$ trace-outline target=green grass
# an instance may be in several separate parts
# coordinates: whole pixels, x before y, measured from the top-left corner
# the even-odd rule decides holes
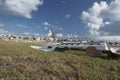
[[[30,48],[30,45],[43,45],[43,43],[32,43],[14,42],[10,42],[0,41],[0,80],[41,80],[120,80],[120,60],[110,60],[106,58],[104,56],[100,58],[101,57],[91,57],[86,55],[84,51],[78,51],[72,50],[60,52],[55,51],[51,52],[46,52]]]

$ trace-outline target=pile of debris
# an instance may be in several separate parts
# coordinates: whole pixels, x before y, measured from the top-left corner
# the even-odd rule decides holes
[[[101,50],[97,50],[95,47],[89,46],[91,47],[86,48],[85,53],[90,56],[99,56],[97,57],[102,56],[102,51]]]
[[[103,52],[106,54],[107,54],[108,58],[116,59],[120,59],[120,47],[114,48],[116,47],[109,47],[109,49],[107,50],[102,51],[95,48],[95,47],[89,46],[91,47],[86,48],[85,53],[90,56],[95,56],[99,57],[102,56]]]

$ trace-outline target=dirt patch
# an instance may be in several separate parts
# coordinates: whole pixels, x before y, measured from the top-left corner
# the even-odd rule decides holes
[[[99,50],[98,50],[94,47],[88,47],[85,52],[87,55],[92,56],[101,56],[102,54],[103,53]]]

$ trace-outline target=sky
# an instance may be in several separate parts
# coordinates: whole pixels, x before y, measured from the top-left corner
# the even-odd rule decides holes
[[[107,36],[112,35],[120,35],[120,0],[0,0],[0,31],[1,35],[3,33],[8,34],[8,33],[12,34],[23,35],[33,35],[40,36],[47,35],[47,34],[49,31],[50,30],[55,33],[58,37],[66,36],[70,37],[71,35],[88,36],[94,36],[103,35]]]

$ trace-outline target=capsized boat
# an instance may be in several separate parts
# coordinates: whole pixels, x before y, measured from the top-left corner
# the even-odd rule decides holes
[[[44,46],[29,46],[32,48],[41,50],[46,51],[53,51],[57,49],[55,48],[70,48],[71,49],[73,48],[76,49],[74,48],[79,49],[85,49],[91,46],[96,48],[97,50],[101,50],[105,51],[103,50],[108,50],[108,47],[106,43],[105,42],[97,43],[88,43],[74,42],[57,42],[53,43],[49,43]]]

